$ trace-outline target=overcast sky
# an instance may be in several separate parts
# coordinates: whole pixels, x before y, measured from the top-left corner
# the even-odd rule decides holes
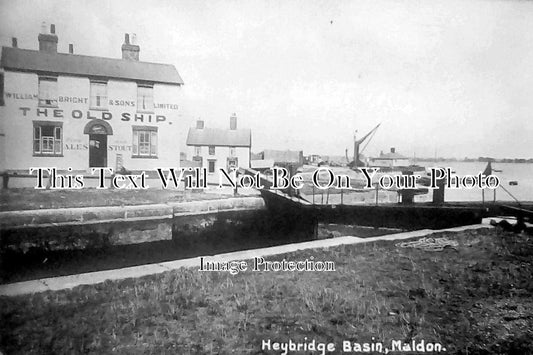
[[[228,127],[230,113],[237,112],[240,127],[252,128],[254,152],[264,149],[303,149],[305,154],[314,153],[344,155],[344,149],[352,147],[355,129],[360,136],[381,122],[381,126],[364,153],[371,156],[394,147],[403,155],[461,157],[533,157],[533,2],[517,1],[317,1],[313,0],[153,1],[0,1],[0,36],[2,45],[10,45],[11,37],[17,37],[19,48],[38,49],[37,37],[42,21],[56,24],[60,52],[68,52],[68,43],[74,43],[76,54],[120,58],[124,33],[136,33],[142,61],[174,64],[185,82],[182,120],[191,127],[197,118],[203,118],[210,127]]]

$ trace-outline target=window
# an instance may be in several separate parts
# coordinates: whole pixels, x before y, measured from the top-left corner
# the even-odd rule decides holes
[[[229,150],[229,156],[231,157],[235,157],[236,155],[236,148],[234,147],[230,147]]]
[[[1,73],[0,71],[0,106],[4,106],[4,73]]]
[[[209,155],[215,155],[215,146],[209,146]]]
[[[101,82],[91,81],[90,86],[90,109],[107,109],[107,82]]]
[[[231,171],[233,169],[237,169],[238,167],[238,158],[234,157],[228,157],[227,160],[227,167],[228,171]]]
[[[216,160],[209,160],[208,163],[208,173],[213,173],[215,172],[216,164]]]
[[[51,77],[39,77],[39,85],[38,92],[39,100],[39,106],[56,107],[58,102],[57,95],[57,78]]]
[[[133,157],[140,158],[157,158],[157,127],[143,126],[133,126]]]
[[[200,156],[193,156],[193,161],[199,163],[199,166],[202,167],[203,165],[203,158]]]
[[[201,156],[201,146],[195,146],[194,150],[195,154],[195,156]]]
[[[149,86],[138,86],[137,91],[137,110],[140,112],[153,112],[154,110],[153,87]]]
[[[34,121],[33,124],[33,154],[36,156],[62,156],[62,122]]]

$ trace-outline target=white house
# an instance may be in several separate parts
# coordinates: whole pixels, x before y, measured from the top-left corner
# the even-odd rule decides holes
[[[12,174],[28,173],[29,167],[55,167],[60,170],[88,173],[91,167],[125,168],[132,171],[150,170],[157,167],[178,166],[180,157],[179,146],[176,142],[179,131],[178,114],[180,110],[182,80],[174,65],[150,63],[139,61],[140,48],[126,34],[122,49],[122,59],[117,59],[74,54],[73,44],[69,46],[69,53],[58,53],[58,38],[53,24],[49,31],[45,28],[38,37],[39,50],[18,49],[15,37],[12,47],[3,47],[1,55],[1,72],[0,76],[3,104],[0,108],[0,171]]]
[[[219,179],[219,169],[222,168],[229,172],[233,168],[241,167],[250,168],[250,161],[252,137],[250,129],[237,129],[237,118],[234,113],[230,118],[230,125],[229,129],[215,128],[205,128],[203,120],[197,120],[195,128],[190,128],[188,132],[187,141],[188,156],[191,156],[193,161],[197,162],[199,166],[207,168],[209,183],[218,183]]]

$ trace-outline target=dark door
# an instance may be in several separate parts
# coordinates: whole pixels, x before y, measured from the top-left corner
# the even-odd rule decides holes
[[[101,134],[89,134],[89,167],[107,167],[107,135]]]

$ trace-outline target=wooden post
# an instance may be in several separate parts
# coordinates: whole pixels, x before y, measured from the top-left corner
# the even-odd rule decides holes
[[[341,201],[340,203],[342,206],[343,202],[343,190],[341,187]]]
[[[238,196],[238,185],[237,183],[234,189],[234,196]],[[236,178],[237,178],[239,174],[237,170],[236,174]]]
[[[315,203],[315,187],[313,183],[312,185],[312,200],[314,206]]]
[[[7,171],[6,171],[2,174],[3,180],[2,189],[8,189],[9,177],[9,175]]]
[[[378,198],[379,186],[380,185],[376,184],[376,207],[378,204],[379,200]]]

